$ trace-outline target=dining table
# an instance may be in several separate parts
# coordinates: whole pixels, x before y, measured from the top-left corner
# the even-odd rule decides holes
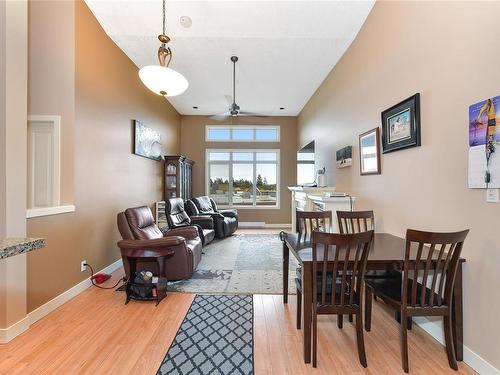
[[[283,244],[283,302],[288,304],[288,285],[290,253],[295,257],[302,268],[303,308],[303,351],[305,363],[311,363],[311,349],[312,305],[313,301],[312,296],[312,249],[309,237],[296,233],[280,232],[280,238]],[[366,271],[382,271],[393,272],[402,270],[406,242],[403,238],[387,233],[375,233],[368,256]],[[452,312],[452,323],[453,339],[456,357],[458,361],[463,361],[463,309],[462,286],[462,270],[465,259],[460,257],[453,291]]]

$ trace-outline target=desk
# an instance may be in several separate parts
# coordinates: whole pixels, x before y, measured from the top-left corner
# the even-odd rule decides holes
[[[302,282],[304,303],[303,324],[304,346],[304,359],[306,364],[311,362],[312,286],[312,249],[309,241],[304,241],[304,239],[297,234],[284,233],[282,237],[283,247],[283,295],[284,303],[288,303],[288,277],[289,257],[290,251],[294,255],[302,267]],[[390,234],[382,233],[375,233],[373,243],[368,256],[366,270],[401,270],[402,268],[405,245],[405,240],[399,237]],[[466,259],[460,258],[453,293],[452,319],[454,344],[457,360],[463,361],[463,312],[462,289],[462,266]]]

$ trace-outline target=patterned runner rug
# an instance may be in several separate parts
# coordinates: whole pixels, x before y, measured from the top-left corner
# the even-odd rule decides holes
[[[233,236],[215,241],[204,247],[201,261],[191,279],[168,283],[168,290],[173,291],[197,293],[258,294],[282,294],[283,290],[282,273],[282,244],[277,234],[237,234]],[[289,294],[295,294],[295,270],[299,264],[291,254],[289,272]]]
[[[192,304],[156,375],[178,375],[235,374],[248,375],[253,374],[253,297],[249,295],[196,295]]]

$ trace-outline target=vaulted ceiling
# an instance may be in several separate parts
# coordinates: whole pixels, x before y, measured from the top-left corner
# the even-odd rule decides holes
[[[232,67],[229,56],[237,54],[237,101],[242,110],[270,115],[297,115],[354,39],[373,6],[374,1],[185,1],[167,1],[167,33],[172,39],[173,60],[170,67],[182,73],[189,80],[189,88],[184,94],[168,99],[180,114],[209,115],[224,112],[228,107],[226,96],[232,93]],[[162,27],[162,0],[85,0],[89,7],[112,40],[123,50],[138,67],[157,63],[158,36]],[[182,16],[188,16],[193,24],[185,28],[180,21]]]

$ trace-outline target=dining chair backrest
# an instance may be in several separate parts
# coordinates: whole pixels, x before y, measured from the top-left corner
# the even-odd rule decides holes
[[[406,233],[406,241],[403,266],[402,300],[403,308],[429,308],[445,306],[450,307],[458,264],[464,241],[469,230],[447,233],[428,232],[408,229]]]
[[[369,210],[370,211],[337,211],[337,216],[339,227],[339,232],[344,234],[364,232],[364,231],[375,230],[374,216],[373,211]]]
[[[313,279],[313,303],[323,306],[329,305],[346,307],[360,304],[361,294],[368,255],[371,246],[374,230],[353,234],[342,234],[318,232],[313,232],[312,239],[312,263],[313,275],[319,275]]]
[[[332,211],[302,211],[296,210],[296,230],[302,239],[306,240],[311,238],[313,231],[332,232]]]

